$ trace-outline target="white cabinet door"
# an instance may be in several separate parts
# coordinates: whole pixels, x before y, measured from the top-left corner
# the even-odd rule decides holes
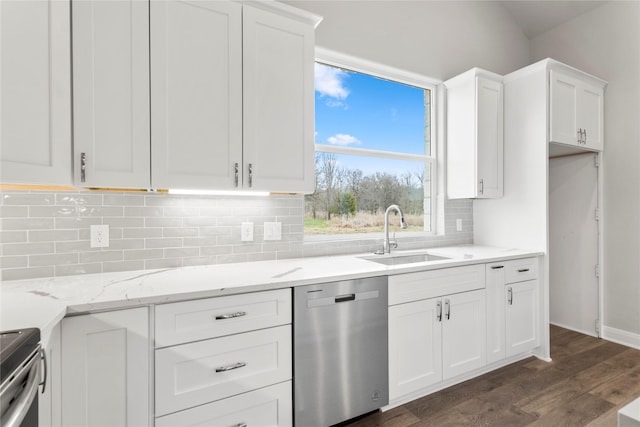
[[[584,79],[556,70],[550,70],[550,142],[561,143],[599,151],[603,150],[603,104],[604,92],[603,85],[591,84]]]
[[[442,330],[440,317],[441,309],[441,299],[437,298],[398,305],[389,307],[389,393],[391,401],[408,394],[421,390],[442,380]]]
[[[196,1],[162,0],[151,2],[151,62],[152,144],[152,185],[157,188],[209,189],[231,190],[242,185],[242,4],[215,0]]]
[[[74,126],[74,181],[76,185],[87,187],[103,187],[148,188],[150,184],[149,76],[149,39],[148,2],[132,0],[126,1],[91,1],[73,0],[73,74]]]
[[[538,297],[538,281],[535,280],[505,285],[506,315],[506,356],[510,356],[526,352],[531,350],[539,345],[539,320]]]
[[[292,384],[290,380],[285,382],[196,407],[157,418],[154,423],[156,427],[195,426],[255,426],[288,427],[293,425],[292,398]]]
[[[2,58],[0,71],[0,182],[24,184],[72,185],[71,165],[71,131],[70,10],[70,1],[43,0],[39,1],[2,0],[0,4],[0,34]]]
[[[150,354],[148,308],[143,308],[132,309],[92,314],[66,318],[62,322],[62,426],[150,426],[149,366]]]
[[[267,12],[244,4],[243,11],[243,94],[244,189],[280,192],[313,192],[315,175],[314,160],[314,29],[312,25]]]
[[[578,93],[578,115],[577,120],[579,127],[584,129],[584,147],[598,151],[603,151],[603,111],[604,91],[602,87],[586,85],[585,83]]]
[[[443,297],[442,344],[443,376],[445,380],[481,367],[486,364],[486,302],[485,289]]]
[[[477,198],[497,198],[502,197],[503,191],[503,86],[501,82],[477,76],[476,80],[477,100],[477,123],[476,127],[477,137],[477,167],[478,191]]]
[[[505,344],[505,314],[506,308],[504,296],[505,280],[505,264],[499,263],[486,264],[486,296],[487,302],[486,306],[487,326],[487,363],[492,363],[504,359],[506,355]]]
[[[475,68],[445,82],[447,90],[447,190],[449,198],[492,198],[503,197],[503,91],[502,76]]]

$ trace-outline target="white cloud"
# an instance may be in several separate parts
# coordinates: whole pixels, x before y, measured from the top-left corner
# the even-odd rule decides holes
[[[362,144],[360,140],[354,136],[346,134],[336,134],[336,135],[328,138],[327,141],[332,145],[346,146],[349,145],[357,145]]]
[[[348,73],[340,69],[316,63],[315,66],[315,90],[320,93],[321,96],[327,96],[338,100],[342,100],[347,98],[350,92],[345,86],[345,80],[348,76]]]

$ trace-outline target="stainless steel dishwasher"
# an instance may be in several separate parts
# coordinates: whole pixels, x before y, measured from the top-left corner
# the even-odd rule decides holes
[[[325,427],[339,423],[374,410],[388,404],[388,312],[387,277],[370,278],[296,287],[294,292],[294,418],[296,427]]]

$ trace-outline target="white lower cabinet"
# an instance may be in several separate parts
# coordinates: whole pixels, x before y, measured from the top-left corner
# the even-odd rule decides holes
[[[63,318],[61,329],[61,371],[63,380],[61,386],[61,422],[63,426],[151,426],[149,390],[150,351],[149,334],[148,307],[106,312]]]
[[[156,417],[228,397],[269,385],[291,379],[292,353],[290,324],[278,327],[255,331],[164,348],[156,351],[156,383],[155,387]]]
[[[528,258],[487,264],[486,268],[487,294],[487,362],[491,363],[500,361],[508,357],[529,352],[539,345],[539,290],[537,266],[538,262],[537,258]]]
[[[292,380],[291,289],[285,289],[165,304],[155,306],[155,414],[157,426],[240,426],[244,425],[275,426],[291,426],[293,422],[292,401]]]
[[[157,418],[155,423],[155,427],[196,426],[272,426],[285,427],[293,425],[292,404],[292,381],[287,381],[282,383],[266,387],[229,398]]]
[[[506,317],[506,357],[526,352],[531,350],[539,345],[538,296],[538,280],[527,281],[506,285],[507,302]]]
[[[486,303],[484,285],[484,274],[468,275],[479,267],[483,270],[484,266],[473,266],[471,270],[467,267],[456,268],[426,272],[425,278],[432,279],[438,277],[437,283],[431,283],[445,290],[448,282],[457,287],[462,273],[467,277],[475,277],[475,280],[465,280],[466,286],[475,290],[389,306],[389,384],[391,401],[416,393],[449,379],[486,365]],[[392,295],[397,291],[405,294],[404,286],[393,287],[396,281],[391,276],[389,289],[390,301],[398,300]],[[400,278],[398,285],[405,280]]]

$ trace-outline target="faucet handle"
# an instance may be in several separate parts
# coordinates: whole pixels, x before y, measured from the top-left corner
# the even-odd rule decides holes
[[[394,231],[392,238],[389,243],[390,247],[394,248],[398,248],[398,245],[395,234],[396,234]]]

